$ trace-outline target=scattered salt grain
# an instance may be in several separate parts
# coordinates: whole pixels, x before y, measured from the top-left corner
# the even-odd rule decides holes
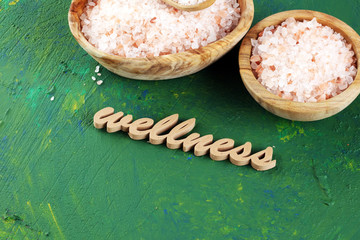
[[[257,40],[251,39],[252,47],[251,66],[260,83],[266,87],[269,91],[285,99],[300,102],[316,102],[328,99],[339,94],[343,91],[353,82],[357,72],[355,55],[350,44],[347,43],[344,37],[329,27],[319,24],[315,18],[310,21],[297,22],[294,18],[290,18],[278,26],[270,26],[260,33]]]
[[[101,73],[97,73],[97,76],[101,76]]]
[[[95,79],[97,78],[93,76],[91,77],[93,81],[97,80]]]
[[[210,7],[198,12],[189,12],[176,9],[166,4],[161,0],[149,0],[145,1],[141,0],[88,0],[84,12],[80,18],[81,20],[82,31],[90,43],[100,50],[110,54],[131,58],[138,57],[149,57],[182,52],[193,48],[197,48],[205,46],[212,42],[224,37],[229,33],[238,25],[240,17],[240,8],[238,2],[234,0],[218,0]]]
[[[95,72],[96,73],[98,73],[100,69],[100,68],[99,64],[97,67],[96,65]]]
[[[101,80],[99,80],[95,83],[97,83],[97,85],[99,85],[103,84],[103,81]]]
[[[55,97],[53,95],[50,99],[50,101],[54,101]]]

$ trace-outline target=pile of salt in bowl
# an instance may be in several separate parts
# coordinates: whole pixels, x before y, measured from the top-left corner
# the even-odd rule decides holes
[[[196,49],[207,45],[222,38],[232,31],[238,25],[240,18],[240,7],[236,0],[217,0],[213,5],[206,9],[195,12],[182,11],[170,6],[159,0],[89,0],[81,17],[82,32],[89,42],[98,49],[107,53],[129,58],[144,57],[149,57],[177,53],[192,49]]]
[[[251,39],[252,46],[251,67],[255,75],[261,84],[265,86],[267,90],[285,99],[300,102],[317,102],[325,100],[335,96],[342,92],[353,82],[357,72],[355,55],[350,44],[339,34],[329,27],[321,25],[315,18],[310,21],[297,21],[293,18],[289,18],[280,25],[267,27],[259,35],[257,40]]]

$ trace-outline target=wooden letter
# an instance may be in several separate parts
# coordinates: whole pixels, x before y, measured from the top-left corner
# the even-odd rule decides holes
[[[194,149],[194,155],[197,156],[202,156],[207,154],[208,153],[211,146],[211,144],[213,140],[213,135],[206,135],[202,137],[199,136],[201,135],[197,133],[193,133],[186,138],[185,139],[183,143],[183,151],[186,152],[190,151],[193,147]]]
[[[105,124],[107,128],[107,132],[112,133],[117,132],[121,130],[125,132],[127,132],[132,121],[132,115],[128,115],[124,117],[123,118],[124,114],[123,112],[119,112],[115,114],[114,113],[114,109],[110,107],[107,107],[97,112],[94,117],[94,126],[99,129],[105,128]]]
[[[122,128],[120,129],[124,132],[128,132],[129,130],[129,128],[132,122],[133,117],[131,116],[133,115],[128,115],[124,117],[117,123],[114,123],[114,128],[117,124],[117,126]]]
[[[227,151],[230,150],[234,147],[234,140],[226,138],[224,139],[222,139],[218,140],[211,145],[210,150],[210,158],[216,161],[222,161],[227,159],[228,158],[231,151]]]
[[[105,124],[107,128],[107,132],[112,133],[116,132],[121,130],[126,131],[130,125],[130,124],[132,120],[132,116],[128,115],[123,118],[124,114],[123,112],[119,112],[115,114],[114,113],[114,109],[110,107],[107,107],[97,112],[94,117],[94,126],[99,129],[105,128]]]
[[[265,171],[274,168],[276,165],[276,160],[272,160],[273,150],[273,148],[269,147],[264,150],[260,152],[254,154],[250,156],[251,162],[251,166],[255,169],[259,171]]]
[[[149,139],[150,143],[156,145],[164,143],[165,140],[169,134],[165,134],[160,136],[159,134],[163,133],[174,127],[178,120],[179,115],[178,114],[174,114],[161,120],[155,124],[153,128],[151,130],[149,135]]]
[[[129,133],[128,133],[130,137],[131,138],[135,140],[142,140],[147,138],[150,132],[150,130],[154,123],[154,120],[149,118],[142,118],[135,121],[130,125],[129,129]]]
[[[166,140],[166,146],[170,149],[176,149],[181,148],[182,145],[185,139],[178,140],[178,138],[185,135],[191,131],[195,126],[196,119],[194,118],[193,118],[179,124],[172,129],[169,133]]]
[[[238,147],[231,150],[229,155],[230,161],[231,163],[235,165],[240,166],[248,165],[250,162],[250,158],[249,156],[251,153],[252,144],[249,142],[247,142],[243,145]]]
[[[114,109],[110,107],[108,107],[103,109],[102,109],[95,114],[93,119],[95,128],[100,129],[104,128],[109,119],[108,117],[112,115],[114,113]]]
[[[107,126],[107,132],[112,133],[117,132],[121,130],[125,132],[128,132],[130,125],[132,121],[132,115],[128,115],[124,117],[122,117],[123,113],[121,112],[120,112],[116,114],[112,116],[119,114],[120,120],[117,116],[116,119],[114,116],[114,121],[108,121]],[[121,113],[121,117],[120,118],[120,114],[119,113]]]

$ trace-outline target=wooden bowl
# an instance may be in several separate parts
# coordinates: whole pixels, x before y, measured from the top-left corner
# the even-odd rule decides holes
[[[99,50],[89,43],[81,31],[80,17],[82,14],[87,0],[72,0],[68,16],[69,26],[73,35],[82,48],[92,56],[96,61],[109,70],[121,76],[134,79],[149,80],[155,80],[170,79],[185,76],[200,71],[217,60],[233,48],[244,36],[251,26],[254,14],[254,9],[253,0],[238,0],[241,11],[241,18],[238,25],[233,31],[223,38],[204,47],[175,54],[172,54],[149,58],[127,58],[114,55],[108,54]]]
[[[284,99],[270,92],[255,78],[250,65],[250,59],[252,52],[251,39],[257,39],[259,33],[269,26],[280,24],[288,18],[293,17],[297,20],[310,20],[316,17],[318,22],[322,24],[330,27],[343,36],[347,42],[352,44],[356,58],[359,59],[360,55],[360,39],[358,34],[349,26],[340,20],[336,18],[326,14],[318,12],[306,10],[294,10],[278,13],[270,16],[261,21],[252,28],[245,37],[240,48],[239,56],[240,74],[245,86],[254,99],[263,107],[274,114],[287,119],[301,121],[313,121],[323,119],[331,116],[341,111],[354,101],[360,92],[360,75],[358,71],[353,83],[343,92],[336,96],[324,101],[313,103],[302,103]],[[359,68],[358,60],[357,63]]]

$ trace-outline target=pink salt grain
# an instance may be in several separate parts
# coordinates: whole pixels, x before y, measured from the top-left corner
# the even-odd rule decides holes
[[[191,49],[196,49],[207,45],[224,37],[234,29],[238,25],[240,18],[240,7],[236,0],[218,0],[210,7],[198,12],[193,12],[181,11],[166,4],[161,0],[88,0],[81,18],[82,31],[84,35],[90,43],[100,50],[110,54],[131,58],[157,56],[182,52]]]
[[[339,94],[345,90],[353,81],[357,73],[356,60],[351,44],[347,43],[343,36],[329,27],[319,24],[315,18],[310,21],[297,21],[293,18],[289,18],[279,26],[270,26],[260,33],[257,40],[252,39],[251,41],[253,48],[250,60],[253,71],[260,83],[265,86],[267,90],[285,99],[300,102],[316,102],[326,100]]]

